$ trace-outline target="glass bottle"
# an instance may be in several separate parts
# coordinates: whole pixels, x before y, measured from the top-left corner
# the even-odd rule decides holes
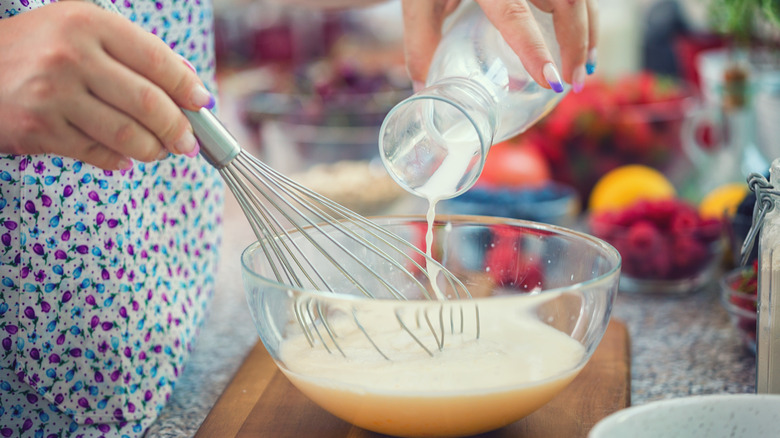
[[[399,103],[388,113],[380,129],[379,138],[380,155],[388,172],[406,191],[430,199],[447,199],[462,193],[474,184],[482,171],[485,159],[491,145],[508,139],[524,131],[549,112],[560,100],[568,89],[566,85],[562,94],[538,85],[524,68],[517,54],[513,52],[498,31],[485,16],[478,5],[472,1],[463,1],[461,5],[445,23],[442,39],[432,59],[425,88]],[[561,65],[560,50],[555,37],[551,15],[540,11],[531,5],[531,9],[557,66]]]
[[[776,159],[770,167],[770,183],[759,186],[752,184],[757,198],[758,222],[753,225],[760,227],[758,247],[758,308],[757,331],[757,374],[756,389],[758,393],[780,394],[780,159]]]

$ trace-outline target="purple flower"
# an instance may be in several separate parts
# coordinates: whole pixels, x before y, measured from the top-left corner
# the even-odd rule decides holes
[[[34,310],[31,306],[27,306],[24,311],[24,315],[29,319],[36,319],[36,315]]]
[[[55,397],[54,400],[55,404],[61,404],[64,400],[64,396],[62,393],[58,393]]]
[[[33,404],[37,402],[38,401],[38,397],[34,394],[30,393],[28,393],[26,397],[29,403]]]
[[[42,205],[46,207],[50,207],[52,204],[52,199],[47,195],[43,194],[41,197],[41,201]]]
[[[8,220],[4,222],[4,226],[9,230],[13,231],[14,230],[18,227],[18,224],[14,221]]]
[[[38,255],[43,255],[44,251],[43,245],[42,245],[39,243],[35,243],[33,246],[33,252]]]
[[[144,399],[147,402],[151,400],[153,395],[150,389],[145,392]]]
[[[109,426],[106,424],[100,424],[96,427],[103,433],[108,433],[110,430],[110,426]]]
[[[111,381],[115,382],[120,378],[121,374],[120,370],[114,370],[110,375],[110,377]],[[130,412],[133,412],[133,410],[130,410]]]
[[[127,318],[128,316],[128,314],[125,306],[121,306],[119,310],[119,315],[123,318]]]
[[[88,246],[86,245],[79,245],[74,249],[80,254],[87,254],[89,250]]]
[[[99,317],[96,315],[95,315],[91,318],[90,327],[94,329],[100,322]]]
[[[47,276],[44,270],[39,270],[39,271],[35,273],[35,280],[38,282],[43,282],[47,277]]]
[[[13,431],[12,429],[7,427],[2,427],[4,428],[0,429],[0,435],[2,435],[4,437],[10,437],[13,435]]]
[[[37,361],[40,357],[40,351],[36,348],[32,348],[29,353],[32,359]]]
[[[90,305],[94,306],[96,305],[96,301],[94,297],[95,296],[89,295],[85,298],[85,302]],[[94,316],[93,319],[94,321],[94,318],[97,318],[97,316]]]
[[[78,399],[78,405],[84,408],[89,408],[89,404],[87,399],[83,397]]]
[[[67,254],[62,250],[56,250],[54,255],[55,257],[55,259],[62,260],[66,259],[67,258]]]
[[[114,218],[107,220],[107,224],[109,228],[114,228],[118,225],[119,221],[116,219],[112,219]]]
[[[65,337],[64,333],[62,334],[60,334],[56,340],[56,344],[59,345],[60,345],[64,344],[65,340]]]
[[[5,337],[0,343],[5,351],[9,351],[11,350],[12,342],[10,337]]]
[[[45,300],[41,302],[40,307],[40,308],[43,313],[48,313],[51,309],[51,305]]]
[[[71,185],[66,185],[63,190],[63,195],[64,197],[68,197],[72,195],[73,193],[73,189]]]
[[[106,321],[101,324],[101,326],[102,330],[107,331],[111,330],[113,327],[113,323],[109,321]]]
[[[5,328],[7,333],[8,333],[12,335],[17,333],[18,331],[18,327],[15,325],[11,324],[7,324]]]
[[[69,291],[65,291],[61,299],[61,302],[64,303],[68,302],[72,297],[72,293]]]
[[[63,241],[68,241],[70,238],[70,231],[66,229],[61,235],[60,239]]]
[[[101,278],[104,280],[108,280],[110,279],[110,275],[107,269],[103,268],[101,272]]]
[[[97,225],[101,225],[104,221],[105,220],[105,216],[103,212],[99,212],[97,215],[95,220]]]
[[[79,348],[74,348],[70,349],[70,355],[73,357],[81,357],[82,353],[82,350]]]
[[[3,245],[7,247],[11,245],[12,239],[10,233],[5,233],[1,236],[0,237],[0,241]]]
[[[96,382],[102,382],[104,381],[104,377],[100,371],[95,371],[94,378]]]
[[[95,191],[90,191],[88,194],[88,198],[93,201],[97,202],[101,201],[100,200],[98,193]]]
[[[60,362],[60,356],[55,353],[51,354],[48,359],[50,363],[54,364]]]
[[[25,206],[24,207],[27,212],[31,214],[36,214],[37,212],[35,205],[33,202],[28,200],[28,201],[25,202]]]

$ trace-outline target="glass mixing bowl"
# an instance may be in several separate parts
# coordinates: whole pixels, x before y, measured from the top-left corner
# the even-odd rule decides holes
[[[384,297],[369,298],[347,283],[331,292],[299,289],[276,281],[262,246],[257,242],[249,246],[242,255],[242,266],[249,307],[261,339],[283,374],[315,403],[340,418],[364,429],[395,436],[465,436],[497,429],[521,419],[547,403],[575,378],[593,354],[607,327],[617,291],[621,263],[619,253],[607,243],[586,234],[551,225],[502,218],[471,216],[439,216],[434,225],[433,256],[467,285],[471,298],[436,300],[426,299],[396,278],[386,278],[404,292],[403,300]],[[426,219],[422,217],[377,217],[373,220],[424,250]],[[345,240],[337,231],[328,236],[343,242],[382,275],[382,263],[373,261],[369,251]],[[310,257],[325,278],[331,276],[317,253]],[[308,240],[299,234],[292,237],[304,253],[310,250]],[[420,265],[399,259],[415,272]],[[370,289],[375,279],[365,279]],[[443,294],[451,293],[440,283]]]

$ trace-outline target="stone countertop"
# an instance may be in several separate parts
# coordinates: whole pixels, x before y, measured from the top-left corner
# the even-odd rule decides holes
[[[612,316],[627,323],[631,344],[631,405],[639,405],[656,400],[702,394],[755,392],[755,358],[741,343],[720,302],[716,283],[698,292],[685,296],[637,295],[620,293]],[[255,239],[232,197],[228,196],[225,223],[226,234],[223,243],[223,265],[218,275],[216,291],[210,314],[205,322],[190,361],[184,371],[167,406],[146,436],[157,438],[176,438],[193,436],[253,345],[259,340],[247,308],[242,288],[239,258],[242,250]]]

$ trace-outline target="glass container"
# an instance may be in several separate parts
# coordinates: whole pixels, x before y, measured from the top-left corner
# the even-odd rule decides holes
[[[523,66],[519,58],[474,2],[465,1],[446,22],[442,39],[433,57],[424,89],[399,103],[386,116],[379,133],[380,155],[387,170],[400,185],[411,193],[425,198],[448,199],[465,191],[475,183],[481,172],[490,146],[523,132],[551,110],[569,89],[564,85],[564,92],[558,93],[537,84]],[[551,15],[530,6],[545,41],[556,63],[560,67],[560,51],[555,37]]]

